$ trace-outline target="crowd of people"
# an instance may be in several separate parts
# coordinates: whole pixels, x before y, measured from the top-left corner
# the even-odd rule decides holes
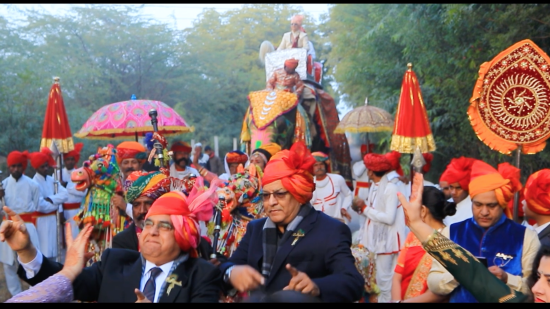
[[[302,140],[295,142],[287,149],[274,142],[261,144],[249,153],[236,149],[229,152],[222,159],[207,145],[175,141],[168,147],[164,138],[158,134],[153,137],[162,140],[170,155],[168,166],[152,166],[150,151],[141,142],[127,141],[117,145],[115,155],[120,172],[116,190],[110,199],[111,209],[124,222],[122,231],[115,233],[100,259],[90,264],[89,241],[95,229],[90,223],[76,221],[89,190],[70,180],[81,158],[82,144],[63,156],[64,166],[54,178],[50,171],[55,165],[51,151],[45,148],[37,152],[13,151],[7,157],[9,176],[3,181],[0,196],[5,202],[0,230],[0,256],[12,302],[318,302],[396,302],[472,303],[479,302],[550,302],[550,175],[550,168],[535,172],[522,185],[519,168],[503,162],[496,168],[478,159],[462,157],[452,159],[435,185],[422,176],[430,171],[433,154],[424,153],[422,170],[406,176],[401,166],[401,154],[395,151],[377,153],[372,145],[361,145],[361,159],[353,165],[354,183],[351,187],[331,164],[330,154],[311,150]],[[290,59],[266,81],[266,90],[282,89],[295,92],[301,99],[314,94],[295,72],[299,60]],[[305,48],[311,57],[313,49],[302,26],[302,16],[294,16],[291,21],[291,32],[285,33],[278,49]],[[64,214],[66,254],[63,265],[56,260],[59,253],[56,215],[59,211]],[[515,222],[512,217],[514,194],[520,197],[522,222]],[[24,174],[29,162],[35,172],[33,179]],[[359,218],[359,229],[351,229],[353,218]],[[32,287],[22,292],[21,280]]]

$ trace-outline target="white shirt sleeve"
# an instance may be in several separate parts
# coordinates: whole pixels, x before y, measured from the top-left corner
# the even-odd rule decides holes
[[[43,256],[41,252],[37,249],[36,248],[37,254],[33,260],[27,263],[22,263],[19,258],[20,257],[17,257],[18,261],[25,271],[26,273],[27,278],[30,279],[34,277],[39,271],[41,267],[43,260]]]
[[[379,211],[371,207],[367,207],[365,210],[367,217],[374,221],[384,223],[388,225],[392,225],[395,221],[396,217],[397,209],[400,204],[397,195],[397,191],[395,186],[387,186],[386,191],[383,197],[385,200],[385,212]]]
[[[344,178],[343,177],[339,177],[339,184],[341,192],[344,196],[344,198],[342,203],[341,208],[348,210],[351,208],[351,204],[352,202],[353,196],[352,192],[347,185]]]

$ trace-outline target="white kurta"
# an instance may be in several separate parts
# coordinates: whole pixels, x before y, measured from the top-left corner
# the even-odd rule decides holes
[[[37,211],[44,213],[50,213],[57,210],[62,211],[62,203],[66,202],[68,198],[68,192],[60,183],[58,186],[58,193],[54,195],[54,179],[48,175],[44,178],[41,174],[36,173],[32,179],[37,182],[40,188],[41,194],[38,205]],[[57,236],[58,238],[57,220],[56,213],[50,215],[38,217],[36,225],[37,231],[39,232],[40,250],[46,258],[53,258],[57,256]],[[45,198],[49,198],[52,200],[53,204],[45,200]]]
[[[83,191],[75,190],[76,183],[72,182],[70,176],[74,169],[69,171],[67,168],[62,168],[62,180],[67,182],[66,189],[68,193],[68,198],[66,203],[79,203],[81,204],[86,195],[87,190]],[[81,208],[79,209],[64,209],[63,212],[66,221],[71,224],[71,229],[73,237],[75,239],[79,232],[78,224],[73,219],[75,215],[77,215]]]
[[[369,191],[368,186],[370,186],[370,180],[367,174],[367,168],[362,160],[357,162],[353,164],[352,170],[355,181],[354,196],[357,196],[365,200],[368,198]]]
[[[330,216],[339,220],[343,220],[348,224],[347,219],[343,218],[341,213],[341,209],[345,209],[347,210],[350,208],[353,196],[351,191],[347,186],[345,180],[342,176],[337,174],[327,173],[327,176],[323,180],[319,181],[314,177],[316,188],[313,193],[312,199],[309,201],[316,210],[321,211]]]
[[[454,216],[448,216],[443,219],[443,223],[447,226],[449,226],[453,223],[460,222],[470,218],[473,216],[472,209],[472,203],[469,195],[463,200],[457,204],[457,210]]]
[[[400,192],[405,196],[408,201],[409,198],[411,193],[410,188],[408,185],[399,180],[399,175],[395,170],[388,173],[387,172],[387,176],[388,180],[396,185],[399,192]]]
[[[2,184],[5,191],[5,202],[7,206],[17,214],[26,213],[31,213],[37,210],[40,196],[40,189],[37,183],[27,176],[23,174],[20,179],[16,181],[11,175],[2,181]],[[0,242],[0,262],[9,265],[14,265],[15,259],[15,253],[6,242]],[[36,228],[32,223],[25,223],[30,236],[31,241],[36,248],[40,248],[40,243]]]

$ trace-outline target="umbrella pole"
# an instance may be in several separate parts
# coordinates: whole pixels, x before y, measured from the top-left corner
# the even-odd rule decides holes
[[[519,220],[518,216],[519,198],[519,192],[516,192],[514,195],[513,214],[513,220],[516,222],[521,223]],[[520,166],[520,162],[521,148],[522,148],[520,144],[517,149],[515,161],[515,165],[519,170]]]
[[[138,142],[138,134],[136,130],[135,135],[135,141]]]

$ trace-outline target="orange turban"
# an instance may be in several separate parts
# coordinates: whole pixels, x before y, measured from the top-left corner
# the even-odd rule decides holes
[[[13,151],[8,154],[7,159],[7,163],[8,167],[17,164],[21,164],[23,168],[23,172],[26,168],[28,163],[29,154],[28,151],[18,152],[20,151]]]
[[[55,167],[56,163],[52,155],[53,155],[52,151],[48,148],[44,147],[43,146],[40,152],[36,152],[30,153],[29,157],[30,157],[31,166],[35,169],[37,169],[41,166],[47,162],[51,167]]]
[[[295,142],[289,150],[283,150],[277,153],[273,156],[265,167],[262,182],[264,186],[277,180],[281,180],[283,186],[300,204],[305,204],[311,200],[315,186],[313,178],[313,165],[317,162],[303,142]]]
[[[147,157],[147,151],[145,147],[141,144],[137,142],[133,141],[126,141],[119,144],[116,148],[116,155],[117,163],[120,165],[123,160],[126,159],[133,158],[137,159],[140,163],[144,163]]]
[[[458,158],[453,158],[442,175],[439,181],[445,181],[451,184],[455,183],[459,183],[459,184],[463,190],[468,190],[469,185],[470,181],[470,175],[472,168],[472,164],[477,160],[473,158],[463,157]]]
[[[550,215],[550,169],[542,169],[529,176],[525,186],[524,193],[525,198],[527,206],[530,210],[538,214],[545,215]]]
[[[427,162],[425,164],[422,168],[422,173],[424,174],[428,173],[431,167],[431,163],[433,159],[433,154],[429,153],[423,153],[424,160]]]
[[[170,215],[173,226],[176,241],[183,252],[189,252],[191,257],[198,257],[197,248],[201,235],[199,221],[209,221],[213,214],[213,208],[218,199],[217,197],[216,190],[219,184],[219,180],[213,182],[208,190],[204,185],[204,178],[199,176],[188,196],[185,196],[182,192],[176,191],[171,191],[162,195],[154,201],[146,215],[145,219],[155,215]]]
[[[285,66],[290,69],[296,69],[296,68],[298,65],[299,61],[297,59],[293,59],[293,58],[291,59],[287,59],[284,63]]]
[[[228,152],[226,156],[226,160],[227,164],[238,163],[240,164],[244,164],[248,161],[248,157],[245,153],[238,150],[233,150],[235,151]]]
[[[170,150],[174,152],[184,152],[189,153],[192,151],[192,147],[187,142],[181,141],[177,141],[172,145]]]
[[[515,192],[521,190],[522,186],[520,180],[520,170],[508,163],[502,163],[498,165],[498,171],[488,164],[476,159],[472,166],[471,175],[471,180],[469,184],[469,194],[472,199],[478,194],[494,190],[499,204],[504,210],[508,218],[513,218],[508,207],[508,203],[513,197]]]
[[[391,163],[392,167],[391,169],[396,171],[400,176],[403,176],[403,173],[400,162],[401,155],[399,152],[395,151],[391,151],[391,152],[385,154],[386,157],[390,163]]]
[[[365,155],[363,160],[366,167],[370,170],[375,171],[373,172],[389,171],[393,169],[393,167],[387,156],[379,154],[373,153],[369,153]]]
[[[74,157],[76,163],[77,161],[77,164],[80,159],[80,157],[81,151],[83,147],[83,143],[78,143],[74,145],[74,149],[71,151],[63,155],[64,160],[66,160],[66,158],[73,157]]]

